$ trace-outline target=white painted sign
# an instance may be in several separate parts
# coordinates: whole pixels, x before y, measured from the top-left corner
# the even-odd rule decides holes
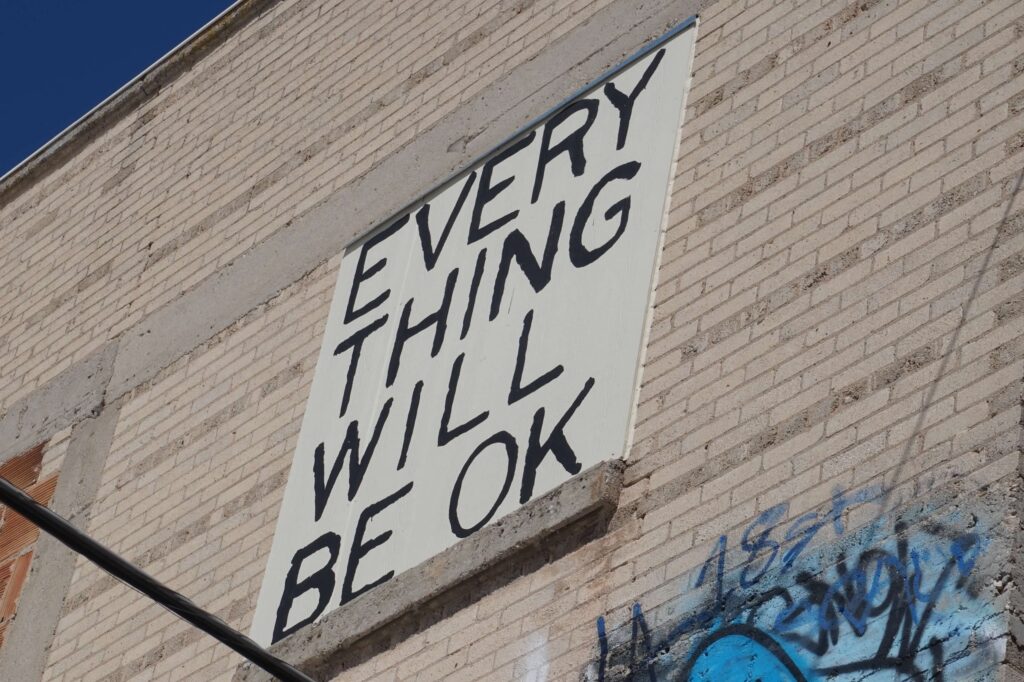
[[[264,645],[277,641],[601,461],[622,456],[626,449],[652,278],[693,49],[693,30],[684,31],[576,99],[345,253],[257,607],[251,636]]]

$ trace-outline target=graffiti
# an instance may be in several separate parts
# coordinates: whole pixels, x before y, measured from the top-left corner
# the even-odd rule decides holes
[[[684,680],[696,679],[741,680],[754,670],[760,679],[789,680],[804,682],[808,679],[804,672],[783,647],[769,635],[755,626],[744,624],[732,624],[719,629],[703,640],[688,660],[679,677]],[[745,661],[744,665],[736,665],[741,661]]]
[[[766,510],[741,532],[737,548],[727,535],[720,536],[694,578],[689,596],[702,595],[683,618],[673,618],[653,628],[641,604],[634,604],[627,628],[620,628],[618,642],[613,642],[603,616],[597,621],[598,658],[589,675],[600,682],[615,680],[676,681],[862,679],[865,675],[882,673],[898,679],[943,680],[948,667],[997,636],[995,609],[979,598],[975,573],[987,542],[974,517],[947,524],[924,522],[910,528],[904,521],[878,522],[854,533],[846,533],[842,511],[877,497],[878,489],[866,489],[850,496],[836,492],[828,512],[805,514],[779,527],[788,510],[785,504]],[[837,541],[808,554],[810,540],[828,525]]]

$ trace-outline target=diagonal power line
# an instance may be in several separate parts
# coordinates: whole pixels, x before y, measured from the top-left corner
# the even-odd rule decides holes
[[[80,554],[114,577],[140,592],[187,622],[217,639],[254,664],[284,682],[314,682],[311,678],[286,662],[274,656],[251,639],[233,629],[221,619],[199,607],[186,597],[166,586],[73,526],[66,520],[35,500],[4,478],[0,476],[0,501],[74,551]]]

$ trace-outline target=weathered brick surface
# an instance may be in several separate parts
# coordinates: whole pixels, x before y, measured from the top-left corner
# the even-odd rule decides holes
[[[607,534],[365,660],[338,680],[530,680],[625,679],[634,672],[674,675],[720,619],[747,617],[768,584],[795,598],[806,585],[827,584],[864,556],[952,556],[983,534],[985,557],[961,573],[958,613],[969,613],[972,639],[921,640],[906,664],[930,669],[941,653],[946,679],[1010,679],[1022,661],[1010,632],[1016,621],[1021,407],[1024,372],[1024,56],[1024,5],[1013,0],[751,0],[711,3],[700,14],[693,80],[683,126],[639,392],[634,437],[618,512]],[[387,157],[504,72],[525,63],[600,10],[598,2],[397,4],[281,1],[71,160],[0,208],[8,245],[0,259],[0,356],[7,368],[0,379],[0,412]],[[250,624],[336,275],[337,256],[122,397],[115,435],[87,525],[89,533],[244,631]],[[49,652],[45,680],[230,679],[240,659],[79,560]],[[811,668],[852,646],[847,633],[818,652],[796,647]],[[760,532],[783,544],[771,569],[752,581],[770,552],[750,546]],[[811,543],[800,545],[806,519],[822,521]],[[59,447],[43,461],[43,476],[59,470]],[[715,595],[715,575],[745,603]]]

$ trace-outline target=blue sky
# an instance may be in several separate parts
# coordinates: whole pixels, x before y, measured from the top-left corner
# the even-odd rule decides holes
[[[0,0],[0,176],[8,171],[75,120],[106,98],[231,4],[233,0],[173,0],[167,3],[137,0]]]

